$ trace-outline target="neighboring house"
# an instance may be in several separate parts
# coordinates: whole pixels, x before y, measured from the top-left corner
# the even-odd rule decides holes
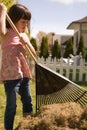
[[[49,52],[51,52],[51,48],[53,45],[55,40],[58,40],[58,42],[61,47],[61,56],[63,56],[65,49],[66,44],[69,39],[73,37],[72,35],[65,35],[63,34],[59,35],[61,34],[56,34],[51,32],[46,34],[45,32],[39,32],[36,37],[37,45],[38,49],[39,49],[41,45],[42,37],[47,36],[48,40],[49,50]]]
[[[67,29],[69,29],[74,30],[73,41],[73,46],[74,54],[76,54],[77,49],[80,38],[81,34],[83,36],[84,44],[86,50],[87,52],[87,16],[83,18],[72,22],[68,25]]]
[[[58,40],[58,43],[61,45],[65,43],[67,41],[73,36],[71,35],[66,35],[60,34],[62,35],[56,34],[55,34],[53,38],[53,41]]]
[[[53,38],[53,41],[58,40],[58,42],[61,47],[61,54],[62,58],[65,50],[65,48],[66,44],[69,39],[72,38],[72,35],[66,35],[60,34],[62,35],[56,34],[55,34]]]

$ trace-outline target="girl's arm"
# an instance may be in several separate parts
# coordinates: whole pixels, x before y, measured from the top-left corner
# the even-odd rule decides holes
[[[1,37],[5,35],[6,33],[6,14],[7,10],[6,6],[2,3],[0,3],[0,35]]]

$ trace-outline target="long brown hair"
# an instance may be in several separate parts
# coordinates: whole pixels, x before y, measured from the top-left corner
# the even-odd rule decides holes
[[[31,13],[24,5],[18,4],[13,5],[10,9],[9,8],[8,14],[11,19],[15,25],[15,23],[16,23],[22,18],[26,20],[31,20]],[[8,29],[11,28],[10,23],[9,25],[8,21],[6,21],[6,26]]]

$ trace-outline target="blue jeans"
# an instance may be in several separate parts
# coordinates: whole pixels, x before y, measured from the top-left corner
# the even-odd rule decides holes
[[[15,118],[16,110],[16,102],[17,94],[20,94],[21,98],[21,101],[23,105],[23,114],[27,113],[31,113],[32,111],[32,104],[30,92],[29,87],[29,78],[22,78],[24,79],[10,80],[4,81],[4,85],[6,94],[6,106],[4,121],[5,129],[8,130],[13,130],[14,116]]]

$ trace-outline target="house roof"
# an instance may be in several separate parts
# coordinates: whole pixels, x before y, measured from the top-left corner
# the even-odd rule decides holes
[[[68,26],[67,29],[78,29],[78,28],[80,25],[85,23],[86,25],[87,21],[87,15],[86,17],[82,17],[84,18],[71,22]]]

